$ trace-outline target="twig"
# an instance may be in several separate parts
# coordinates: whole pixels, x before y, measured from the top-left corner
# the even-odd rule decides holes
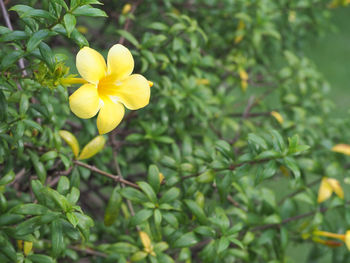
[[[128,31],[132,24],[132,21],[130,17],[128,17],[124,25],[123,30]],[[134,2],[132,5],[129,15],[133,14],[135,11],[137,7],[142,1],[143,0],[139,0],[139,1]],[[119,41],[119,44],[124,44],[125,40],[126,39],[122,36]]]
[[[299,220],[313,215],[317,213],[317,212],[324,213],[329,209],[327,207],[323,207],[318,211],[313,211],[309,212],[299,215],[295,216],[282,220],[282,222],[281,223],[269,224],[255,227],[250,231],[254,232],[262,230],[265,230],[270,228],[279,227],[290,222]]]
[[[278,203],[278,205],[282,205],[287,199],[291,198],[300,193],[304,191],[309,187],[311,187],[315,185],[321,181],[321,179],[317,179],[306,185],[307,188],[303,188],[296,191],[287,195],[281,199]]]
[[[138,185],[131,182],[122,178],[120,175],[114,175],[107,172],[101,170],[94,166],[89,165],[80,161],[75,160],[74,163],[79,166],[84,167],[92,171],[100,174],[110,178],[114,180],[115,182],[119,182],[137,189],[141,189],[140,188]]]
[[[229,143],[232,145],[238,140],[241,134],[242,129],[243,121],[248,118],[249,114],[251,110],[255,104],[255,97],[253,94],[249,99],[246,107],[242,115],[242,117],[240,121],[240,127],[235,136]]]
[[[109,256],[108,255],[104,253],[94,250],[91,248],[87,247],[83,248],[79,246],[74,246],[70,245],[72,246],[68,246],[69,248],[79,252],[81,252],[92,255],[103,257],[105,258]]]

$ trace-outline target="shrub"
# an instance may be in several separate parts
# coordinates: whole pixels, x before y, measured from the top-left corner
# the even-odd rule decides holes
[[[81,262],[86,257],[92,262],[290,262],[294,255],[288,252],[296,244],[308,245],[310,258],[315,259],[332,253],[332,262],[346,262],[347,248],[329,248],[349,244],[349,211],[343,189],[347,183],[349,146],[345,144],[350,126],[349,119],[340,119],[333,115],[334,103],[328,99],[330,88],[312,62],[303,55],[303,47],[328,27],[329,8],[340,4],[321,1],[226,0],[220,1],[134,1],[130,2],[86,0],[13,1],[6,8],[0,0],[6,24],[0,27],[1,62],[0,95],[0,212],[0,262]],[[134,73],[143,75],[121,95],[120,87],[115,88],[117,104],[112,103],[101,90],[96,91],[95,85],[105,80],[96,54],[85,46],[99,50],[105,58],[109,49],[119,43],[126,47],[118,46],[122,59],[112,63],[118,73],[130,70],[130,49],[135,61]],[[85,83],[90,89],[76,104],[71,94]],[[77,52],[84,55],[79,77],[74,63]],[[105,112],[102,121],[91,118],[98,109]],[[87,79],[82,67],[99,78]],[[123,85],[127,81],[120,77],[116,85]],[[123,121],[123,108],[119,102],[124,103],[127,109]]]

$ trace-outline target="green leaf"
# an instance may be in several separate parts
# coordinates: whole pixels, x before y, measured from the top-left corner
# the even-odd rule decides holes
[[[70,212],[67,212],[66,215],[67,218],[70,223],[75,227],[76,227],[79,222],[79,221],[75,214]]]
[[[20,105],[19,111],[21,115],[24,115],[27,111],[29,107],[29,100],[26,94],[22,93],[22,96],[21,97],[19,107]]]
[[[158,202],[157,197],[153,189],[148,183],[144,182],[138,182],[137,184],[140,186],[141,190],[145,193],[149,200],[155,204]]]
[[[52,254],[54,258],[58,257],[65,248],[64,235],[63,236],[62,224],[61,219],[57,219],[51,222],[51,234]]]
[[[203,210],[195,201],[191,200],[184,200],[184,201],[186,205],[194,216],[196,216],[201,224],[206,224],[207,222],[207,217],[204,212]]]
[[[300,170],[295,160],[296,159],[294,159],[290,157],[286,157],[283,159],[285,164],[293,173],[295,177],[295,178],[299,178],[301,174],[300,171]]]
[[[217,253],[219,254],[226,250],[228,247],[230,243],[231,242],[227,239],[228,238],[224,236],[220,238],[217,243]]]
[[[47,175],[46,170],[43,164],[39,161],[39,157],[34,153],[33,152],[28,150],[28,152],[35,170],[36,174],[42,183],[44,183]]]
[[[15,5],[9,10],[12,11],[16,11],[19,15],[22,18],[29,17],[34,18],[32,17],[39,18],[43,18],[49,20],[53,20],[56,18],[47,11],[39,9],[35,9],[29,6],[23,5]]]
[[[49,46],[46,43],[42,42],[39,45],[39,49],[42,59],[47,65],[51,71],[54,71],[55,65],[55,60],[53,52]]]
[[[115,222],[118,217],[120,209],[122,202],[122,198],[119,192],[119,188],[117,187],[115,187],[111,195],[105,211],[104,219],[104,223],[106,226],[110,226]]]
[[[72,205],[75,205],[79,199],[80,195],[80,193],[79,189],[73,186],[70,192],[67,196],[67,198],[68,202]]]
[[[198,243],[198,239],[194,233],[193,232],[189,232],[185,234],[180,236],[173,244],[174,249],[175,248],[190,247]]]
[[[51,35],[51,34],[50,30],[46,29],[42,29],[34,33],[30,38],[27,44],[27,51],[30,52],[34,50],[41,42],[49,36]]]
[[[1,176],[0,182],[0,186],[9,184],[10,183],[15,179],[15,172],[14,174],[13,170],[11,170],[2,177]]]
[[[66,31],[69,38],[71,34],[74,29],[76,24],[76,20],[75,16],[69,13],[66,13],[63,18],[65,29],[66,27]]]
[[[15,63],[22,57],[23,57],[24,53],[22,50],[14,50],[16,51],[12,51],[3,57],[1,61],[1,67],[2,69],[6,69],[11,66]]]
[[[156,193],[158,193],[160,186],[160,182],[159,173],[160,173],[157,166],[155,165],[150,165],[148,171],[148,180],[149,184],[150,184],[155,192]]]
[[[23,123],[32,128],[37,130],[37,131],[41,132],[43,131],[41,126],[37,123],[34,121],[30,119],[25,119],[24,118]]]
[[[134,189],[130,187],[127,187],[121,190],[121,195],[125,198],[132,201],[140,203],[147,202],[148,200],[146,196],[141,192],[138,190]]]
[[[261,147],[263,149],[267,149],[268,147],[265,140],[261,137],[252,133],[251,133],[249,134],[248,135],[248,142],[253,145],[254,145],[258,148]]]
[[[29,36],[29,34],[27,32],[23,31],[12,31],[10,32],[5,34],[0,37],[0,42],[6,42],[20,40],[24,40],[28,38]]]
[[[40,161],[45,162],[56,159],[58,155],[57,152],[58,151],[49,151],[47,152],[40,157]]]
[[[70,186],[70,182],[68,178],[69,177],[63,176],[61,176],[58,182],[57,189],[57,190],[60,194],[65,195],[68,193]]]
[[[11,214],[8,213],[0,215],[0,227],[3,226],[10,225],[14,225],[18,223],[23,221],[24,217],[25,216],[15,214]]]
[[[143,209],[139,211],[135,214],[136,215],[132,217],[131,222],[132,225],[138,225],[143,222],[145,221],[152,216],[153,213],[152,210],[147,209]]]
[[[0,90],[0,122],[6,121],[7,117],[7,113],[8,105],[7,100],[3,92],[3,91]]]
[[[123,37],[136,47],[139,47],[140,45],[136,38],[130,33],[128,31],[124,30],[117,30],[117,33]]]
[[[159,203],[163,204],[164,203],[168,203],[173,201],[178,198],[178,197],[180,194],[180,190],[178,188],[174,187],[173,187],[169,189],[162,195],[162,196],[159,201]]]
[[[10,210],[11,212],[11,213],[23,215],[44,215],[50,211],[47,207],[44,206],[39,204],[30,203],[28,204],[20,204],[14,207]]]
[[[163,23],[158,22],[154,22],[152,23],[148,25],[147,24],[147,28],[155,30],[163,31],[167,31],[169,29],[168,25],[167,25]]]
[[[46,255],[38,254],[30,254],[32,255],[28,255],[28,258],[34,262],[35,263],[55,263],[55,260],[50,257]]]
[[[85,5],[77,8],[71,13],[76,16],[84,16],[101,17],[107,17],[107,15],[104,11],[97,8],[95,8],[89,5]]]

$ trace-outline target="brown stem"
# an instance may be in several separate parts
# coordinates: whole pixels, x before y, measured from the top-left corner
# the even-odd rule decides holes
[[[138,185],[126,180],[119,175],[114,175],[110,173],[103,171],[94,166],[92,166],[77,160],[75,160],[74,163],[79,166],[84,167],[92,171],[100,174],[110,178],[114,180],[115,182],[119,182],[137,189],[140,189]]]

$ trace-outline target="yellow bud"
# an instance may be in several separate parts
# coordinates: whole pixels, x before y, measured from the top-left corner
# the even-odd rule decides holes
[[[149,237],[147,233],[143,231],[140,231],[139,234],[141,241],[144,247],[144,251],[153,256],[155,256],[156,255],[154,251],[153,250],[153,246]]]
[[[245,80],[241,80],[241,88],[243,92],[245,92],[248,86],[248,82]]]
[[[201,85],[206,85],[210,84],[210,81],[207,79],[204,78],[200,79],[196,79],[196,84],[200,85],[203,84]]]
[[[97,136],[93,139],[82,149],[81,153],[78,158],[78,160],[81,160],[90,158],[95,155],[102,150],[105,144],[106,140],[102,135],[98,135],[100,136]]]
[[[122,10],[122,14],[124,15],[130,12],[132,8],[132,5],[130,4],[125,4]]]
[[[148,81],[149,87],[152,87],[154,83],[152,81]]]
[[[87,81],[81,78],[64,78],[60,80],[60,82],[61,84],[66,86],[74,84],[84,84],[88,83]]]
[[[311,239],[313,240],[313,241],[327,246],[332,247],[337,247],[342,246],[342,243],[336,241],[330,240],[325,240],[315,237]]]
[[[325,201],[330,198],[331,195],[333,191],[331,186],[330,185],[327,180],[328,179],[327,177],[323,177],[323,179],[322,179],[318,193],[318,198],[317,202],[320,203],[324,202]]]
[[[24,247],[23,249],[24,255],[28,255],[32,250],[33,244],[32,242],[24,241]]]
[[[161,184],[164,179],[164,175],[161,173],[159,173],[159,179]]]
[[[350,249],[350,230],[348,230],[347,232],[346,230],[345,239],[344,241],[349,251]]]
[[[342,188],[338,180],[331,178],[323,177],[321,182],[318,194],[318,203],[320,203],[325,201],[328,200],[334,191],[338,197],[342,199],[344,199],[344,193]]]
[[[77,157],[79,153],[79,144],[76,138],[73,134],[68,131],[64,130],[60,130],[59,133],[60,136],[71,148],[75,157]]]
[[[346,155],[350,155],[350,145],[344,144],[338,144],[334,146],[331,150],[334,152],[336,152],[341,153]]]
[[[295,21],[296,17],[296,12],[294,11],[290,11],[288,17],[288,21],[292,23]]]
[[[275,111],[271,111],[270,113],[272,117],[273,116],[280,124],[283,124],[284,120],[281,114]]]
[[[333,190],[339,198],[344,199],[344,193],[342,188],[338,180],[332,178],[328,178],[328,180],[327,180],[330,185],[331,186]]]
[[[17,245],[19,250],[23,250],[23,240],[17,240]]]
[[[288,170],[285,166],[280,166],[279,168],[283,175],[287,176],[286,177],[290,176],[290,174]]]
[[[84,26],[77,26],[77,29],[80,33],[85,34],[88,32],[88,28]]]
[[[313,235],[317,236],[321,236],[326,237],[338,239],[344,241],[345,239],[345,235],[343,234],[338,234],[330,232],[324,231],[315,230],[314,232],[313,230]]]
[[[249,75],[248,74],[244,69],[240,69],[239,71],[239,75],[242,80],[246,80],[246,82],[249,78]]]

